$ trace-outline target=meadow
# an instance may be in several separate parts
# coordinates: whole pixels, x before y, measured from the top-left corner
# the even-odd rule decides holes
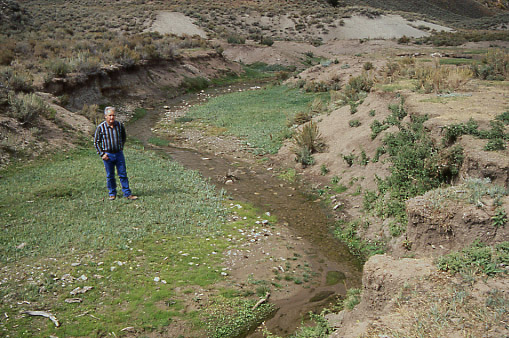
[[[236,222],[228,221],[232,203],[196,172],[187,170],[173,161],[143,150],[133,143],[126,152],[131,187],[140,198],[134,202],[121,198],[114,201],[108,201],[103,164],[93,150],[73,150],[25,164],[19,163],[2,172],[0,201],[2,232],[1,237],[0,308],[5,317],[0,324],[0,333],[9,337],[47,337],[51,335],[62,337],[119,335],[134,331],[138,333],[166,330],[178,322],[197,336],[217,336],[216,331],[230,332],[233,336],[250,325],[256,325],[273,309],[269,303],[250,310],[257,299],[254,293],[213,292],[209,299],[201,303],[198,294],[205,289],[212,289],[228,275],[223,265],[223,251],[238,245],[227,236],[238,232],[236,227],[254,226],[259,213],[248,206],[239,211],[241,215]],[[26,310],[45,310],[55,315],[61,326],[57,328],[48,318],[23,315]],[[227,313],[219,318],[213,314],[219,304],[233,304]],[[184,310],[189,302],[198,306],[193,310]],[[206,310],[199,309],[207,304]]]
[[[214,98],[205,104],[191,109],[187,116],[193,119],[198,119],[208,124],[227,130],[227,133],[242,139],[259,154],[276,153],[282,145],[284,140],[291,137],[293,133],[291,122],[298,113],[311,111],[311,106],[316,98],[320,96],[316,93],[305,93],[296,89],[285,86],[268,86],[261,89],[235,93]],[[325,96],[321,97],[325,101]]]

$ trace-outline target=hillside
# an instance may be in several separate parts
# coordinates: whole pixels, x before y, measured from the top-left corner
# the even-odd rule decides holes
[[[450,1],[438,0],[433,0],[419,1],[413,0],[405,1],[401,0],[391,1],[370,0],[348,1],[345,2],[350,5],[363,5],[391,11],[402,11],[412,13],[418,13],[441,20],[448,21],[465,20],[468,18],[478,18],[486,16],[492,16],[497,13],[486,6],[475,0],[454,0]]]

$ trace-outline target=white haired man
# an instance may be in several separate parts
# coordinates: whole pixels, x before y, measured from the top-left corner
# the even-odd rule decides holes
[[[94,139],[94,145],[98,153],[101,157],[104,163],[107,179],[107,187],[109,191],[109,200],[115,200],[117,195],[115,173],[116,167],[122,189],[122,193],[128,200],[137,200],[137,196],[132,195],[129,185],[126,168],[125,158],[123,152],[123,148],[126,141],[126,132],[123,124],[115,120],[116,116],[116,111],[114,107],[106,107],[104,111],[105,122],[100,123],[95,132]]]

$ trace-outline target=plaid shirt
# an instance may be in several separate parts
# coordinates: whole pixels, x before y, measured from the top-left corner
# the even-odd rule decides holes
[[[113,127],[109,126],[105,120],[97,128],[94,137],[94,145],[99,155],[103,156],[106,152],[113,153],[121,152],[126,141],[126,133],[125,128],[123,124],[115,120]]]

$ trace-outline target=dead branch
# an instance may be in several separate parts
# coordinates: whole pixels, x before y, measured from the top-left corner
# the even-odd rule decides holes
[[[252,308],[252,310],[254,310],[262,304],[267,301],[270,296],[270,294],[271,293],[267,292],[264,298],[260,299]]]
[[[57,319],[53,314],[43,311],[25,311],[22,313],[34,316],[42,316],[48,318],[53,322],[56,327],[59,327],[60,325],[59,321]]]

